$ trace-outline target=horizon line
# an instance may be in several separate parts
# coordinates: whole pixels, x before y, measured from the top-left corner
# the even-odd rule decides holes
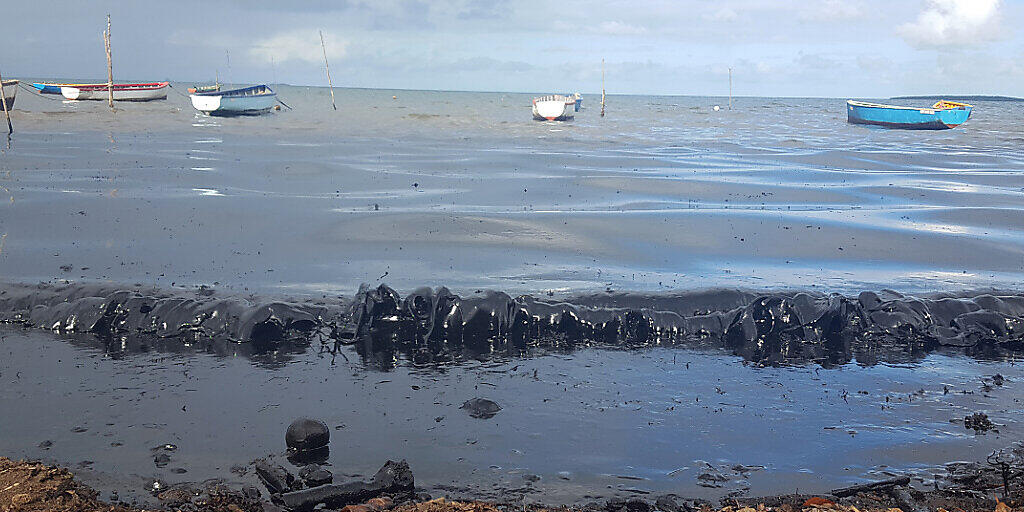
[[[854,95],[829,96],[825,95],[794,95],[790,96],[750,95],[731,95],[735,98],[822,99],[860,98],[877,99],[913,99],[917,98],[985,96],[1024,101],[1024,97],[1002,94],[988,93],[950,94],[929,94],[898,94],[886,96]],[[552,92],[532,91],[462,89],[427,89],[419,88],[344,86],[339,85],[332,88],[338,89],[419,92],[506,94],[552,94]],[[606,96],[638,96],[730,98],[728,94],[664,93],[619,93],[605,92]],[[329,85],[296,84],[284,82],[222,82],[221,85],[242,85],[249,84],[280,85],[292,87],[304,87],[330,89]],[[69,79],[40,78],[32,81],[22,80],[24,83],[67,80],[77,83],[92,83],[90,78]],[[165,81],[181,83],[206,84],[208,80],[176,80],[165,78],[158,81]],[[589,96],[600,96],[601,92],[580,92]],[[105,79],[95,79],[94,83],[106,83]],[[133,80],[123,79],[114,82],[134,82]],[[568,93],[581,91],[562,91]]]

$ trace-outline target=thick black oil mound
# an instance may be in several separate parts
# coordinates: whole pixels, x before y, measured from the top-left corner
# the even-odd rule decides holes
[[[341,315],[341,308],[307,303],[250,300],[238,297],[218,298],[211,289],[201,288],[193,293],[140,288],[127,289],[98,285],[72,285],[56,286],[42,285],[6,285],[0,288],[0,321],[42,328],[66,334],[89,333],[110,341],[178,339],[185,342],[204,341],[228,341],[251,344],[257,347],[275,348],[283,344],[308,343],[323,327]]]
[[[857,298],[806,292],[761,294],[731,290],[715,290],[659,295],[613,293],[559,299],[524,296],[513,298],[501,292],[482,292],[463,298],[445,289],[419,288],[403,298],[389,286],[362,287],[353,300],[291,301],[261,301],[254,298],[220,297],[207,288],[193,293],[146,289],[127,290],[94,285],[4,285],[0,290],[0,320],[67,333],[91,333],[104,340],[119,341],[136,338],[227,341],[252,344],[257,352],[319,342],[325,347],[356,344],[361,356],[386,366],[399,353],[418,363],[437,363],[490,354],[521,355],[535,348],[567,350],[592,344],[628,348],[661,345],[724,347],[748,360],[767,365],[813,361],[828,366],[856,360],[862,363],[911,359],[941,347],[959,347],[974,356],[999,358],[1024,347],[1024,296],[1013,294],[998,295],[909,297],[892,291],[861,293]]]

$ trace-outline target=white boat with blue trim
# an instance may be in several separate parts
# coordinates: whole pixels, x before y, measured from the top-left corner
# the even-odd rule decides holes
[[[199,111],[209,115],[218,116],[256,115],[270,111],[277,102],[276,93],[266,85],[258,85],[249,87],[224,91],[218,91],[198,92],[190,95],[193,106]]]

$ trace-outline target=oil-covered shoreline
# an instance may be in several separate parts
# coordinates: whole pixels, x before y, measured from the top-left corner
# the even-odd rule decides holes
[[[586,505],[598,501],[607,512],[644,512],[665,494],[704,500],[814,492],[907,476],[918,489],[944,479],[951,461],[978,461],[1024,436],[1021,418],[1024,248],[1024,177],[1015,105],[981,103],[968,131],[912,134],[848,126],[842,103],[827,99],[738,99],[735,111],[713,111],[711,97],[616,97],[617,111],[604,118],[586,115],[564,124],[522,122],[526,95],[473,93],[349,91],[343,117],[323,112],[327,91],[283,86],[279,92],[296,109],[256,119],[198,118],[181,98],[109,112],[102,105],[18,104],[14,120],[23,127],[0,160],[0,409],[19,412],[3,419],[0,454],[71,467],[101,494],[152,500],[147,483],[183,486],[214,480],[237,490],[256,485],[252,459],[280,453],[281,432],[297,416],[317,417],[331,429],[332,449],[325,463],[340,481],[368,481],[386,460],[408,460],[422,492],[500,502]],[[790,115],[764,126],[759,109],[785,109]]]
[[[828,366],[868,356],[886,361],[886,355],[923,353],[943,347],[962,348],[967,354],[992,357],[1020,351],[1024,342],[1024,294],[988,293],[975,295],[929,294],[917,298],[892,291],[862,292],[857,297],[813,292],[759,293],[734,290],[714,290],[655,295],[607,292],[603,294],[560,298],[523,295],[514,298],[502,292],[479,292],[463,298],[444,288],[419,288],[403,296],[385,285],[362,287],[354,297],[308,298],[299,301],[223,295],[208,287],[189,290],[81,284],[6,284],[0,287],[0,320],[67,334],[92,334],[103,340],[119,343],[131,338],[199,342],[207,340],[251,343],[260,351],[293,344],[357,345],[366,353],[390,351],[425,360],[465,349],[482,353],[501,351],[511,354],[533,347],[558,348],[597,345],[621,347],[668,346],[722,346],[752,362],[767,364],[815,362]]]

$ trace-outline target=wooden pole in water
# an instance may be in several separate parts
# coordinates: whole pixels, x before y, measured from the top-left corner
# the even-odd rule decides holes
[[[107,20],[107,29],[104,33],[104,38],[106,55],[108,67],[108,104],[112,111],[114,107],[113,98],[113,84],[112,67],[111,44],[111,19],[108,13]]]
[[[325,63],[325,67],[329,84],[332,101],[333,110],[337,110],[333,88],[333,84],[331,78],[324,40],[323,36],[322,31],[319,31]]]
[[[10,114],[7,106],[5,93],[3,90],[3,83],[2,74],[0,74],[0,103],[2,106],[7,122],[9,130],[9,137],[13,132],[13,126],[10,118]]]
[[[732,108],[732,73],[731,75],[732,70],[730,66],[729,71],[729,110],[733,109]]]
[[[605,99],[606,95],[605,88],[605,61],[606,60],[602,59],[602,88],[601,107],[601,111],[600,116],[603,117],[605,116]]]

